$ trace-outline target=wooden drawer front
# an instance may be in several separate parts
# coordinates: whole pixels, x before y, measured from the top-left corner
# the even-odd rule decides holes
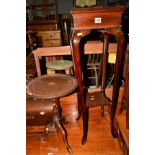
[[[57,30],[57,24],[49,24],[47,25],[29,25],[28,28],[29,30],[36,31],[46,31],[53,30]]]
[[[79,16],[74,17],[74,28],[79,29],[89,29],[87,28],[93,29],[91,28],[95,29],[97,28],[97,29],[105,27],[116,27],[121,25],[121,18],[119,18],[115,16],[110,15],[109,17],[109,15],[105,16],[106,15],[97,14],[93,15],[93,14],[88,17],[87,15],[83,16],[85,15],[81,16],[83,17]]]
[[[60,39],[61,37],[60,31],[45,31],[47,32],[43,32],[42,34],[42,38],[43,42],[45,40],[57,39]]]
[[[73,9],[72,13],[74,25],[75,30],[76,29],[98,29],[106,27],[116,27],[121,25],[122,14],[125,9],[124,7],[106,7],[108,8],[103,7],[101,8],[93,8]]]
[[[60,39],[58,40],[51,40],[43,41],[43,47],[52,47],[61,46],[61,40]]]

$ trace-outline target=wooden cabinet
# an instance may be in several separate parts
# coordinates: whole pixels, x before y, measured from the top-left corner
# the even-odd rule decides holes
[[[42,46],[45,47],[51,47],[54,46],[52,47],[61,46],[62,42],[61,44],[61,31],[59,30],[55,31],[46,31],[38,32],[38,35],[40,35],[42,39]]]
[[[27,30],[34,32],[37,32],[38,42],[39,46],[37,47],[55,47],[60,46],[62,45],[61,36],[59,17],[57,11],[57,0],[27,0],[27,6],[26,10],[27,16]],[[50,58],[46,58],[46,60],[50,61],[54,59],[54,60],[58,58],[54,58],[48,57]],[[60,59],[59,57],[58,59]]]
[[[53,31],[40,31],[39,30],[38,35],[41,39],[42,45],[42,47],[57,47],[62,45],[61,35],[61,31],[60,30],[57,30]],[[63,59],[63,56],[47,56],[49,57],[45,57],[46,63],[50,62],[54,60],[59,60]]]
[[[44,31],[46,32],[42,32],[42,39],[45,40],[49,40],[60,39],[61,38],[60,33],[60,31]]]
[[[59,28],[59,24],[57,12],[57,0],[27,0],[27,5],[26,9],[27,17],[27,27],[28,29],[33,31],[44,30],[57,30]]]
[[[59,46],[60,46],[61,42],[60,40],[46,40],[48,41],[44,41],[43,44],[44,47],[51,47],[54,46],[52,47]]]

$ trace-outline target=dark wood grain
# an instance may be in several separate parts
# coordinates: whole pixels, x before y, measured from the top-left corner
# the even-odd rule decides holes
[[[72,148],[73,152],[74,155],[91,155],[89,154],[96,155],[123,155],[123,153],[119,144],[118,140],[113,138],[110,131],[110,122],[109,115],[105,113],[105,117],[101,117],[101,108],[99,107],[91,108],[90,110],[89,121],[89,130],[87,144],[82,146],[81,142],[82,130],[82,119],[81,119],[77,121],[76,119],[78,114],[77,107],[78,107],[77,100],[77,96],[75,92],[75,94],[65,97],[64,97],[60,99],[60,103],[62,108],[63,109],[62,114],[66,119],[69,123],[64,125],[66,129],[68,134],[67,138],[69,143]],[[49,135],[45,142],[40,142],[38,139],[43,132],[41,133],[37,133],[29,135],[27,135],[26,142],[26,154],[29,155],[35,155],[39,154],[42,155],[46,155],[49,153],[53,153],[53,155],[68,155],[68,153],[64,145],[63,141],[59,132],[54,134],[53,132]],[[112,92],[110,88],[106,89],[106,93],[109,98],[113,97],[112,96]],[[123,89],[121,89],[119,97],[119,102],[121,101]]]
[[[85,144],[87,140],[88,128],[88,109],[86,105],[86,93],[83,88],[84,88],[83,78],[83,71],[81,65],[82,61],[81,54],[83,48],[81,46],[81,40],[91,32],[91,30],[96,29],[100,29],[100,31],[103,35],[103,51],[102,49],[104,59],[106,59],[106,54],[108,50],[108,35],[112,35],[115,36],[117,44],[118,44],[117,51],[116,66],[114,80],[114,85],[112,103],[113,104],[111,110],[112,110],[111,115],[111,130],[114,137],[115,137],[113,123],[117,105],[119,89],[120,87],[119,83],[121,76],[121,71],[123,64],[124,40],[124,35],[122,30],[121,19],[122,21],[122,16],[126,8],[124,7],[97,7],[95,8],[76,8],[71,11],[71,13],[73,17],[73,21],[74,27],[71,35],[70,42],[72,52],[72,56],[74,64],[74,69],[76,77],[77,77],[79,93],[80,97],[80,103],[81,112],[83,120],[83,131],[82,144]],[[102,81],[103,94],[104,93],[105,83],[104,84],[105,80],[104,78]],[[105,67],[103,67],[102,74],[104,77],[105,75]],[[103,66],[105,66],[106,62],[105,64],[103,60]]]

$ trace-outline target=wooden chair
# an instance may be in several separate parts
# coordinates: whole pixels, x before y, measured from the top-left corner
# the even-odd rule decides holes
[[[32,53],[30,53],[28,57],[26,59],[26,83],[30,81],[28,80],[30,80],[35,77],[36,73],[37,73],[36,68],[34,57]]]
[[[38,42],[37,37],[37,32],[29,31],[27,31],[26,34],[26,48],[31,50],[29,51],[32,52],[35,48],[36,50]]]

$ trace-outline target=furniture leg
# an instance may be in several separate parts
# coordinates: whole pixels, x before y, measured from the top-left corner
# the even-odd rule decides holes
[[[114,122],[115,116],[117,105],[119,93],[120,86],[119,83],[121,76],[121,75],[123,68],[122,69],[123,65],[123,63],[122,59],[123,61],[124,45],[124,36],[123,31],[118,29],[117,36],[117,41],[119,42],[118,47],[118,51],[116,59],[116,65],[114,75],[114,80],[113,91],[112,100],[111,115],[111,130],[113,137],[117,137],[116,130],[115,132]]]
[[[78,107],[78,115],[76,119],[77,120],[79,120],[81,116],[81,107],[80,103],[81,105],[81,100],[79,91],[77,91],[77,95]]]
[[[88,130],[88,123],[89,113],[89,109],[87,108],[86,107],[85,111],[84,111],[86,116],[84,124],[84,131],[82,140],[82,144],[85,144],[87,140]]]
[[[37,75],[40,76],[41,76],[41,72],[40,65],[39,58],[36,53],[34,53],[34,57],[36,65]]]
[[[126,104],[124,100],[125,99],[122,99],[121,108],[120,106],[119,113],[122,113],[124,109],[126,109],[125,103]]]
[[[78,82],[78,86],[80,98],[80,105],[83,121],[83,131],[82,144],[85,144],[87,140],[88,125],[87,120],[86,111],[87,111],[85,106],[86,104],[84,96],[83,81],[81,68],[80,53],[80,42],[81,38],[87,35],[88,33],[89,35],[90,30],[84,30],[82,31],[73,31],[71,37],[70,43],[72,51],[72,55],[74,63],[75,63],[74,65],[75,74]],[[78,67],[75,68],[75,66],[76,66]]]
[[[40,137],[40,141],[42,142],[46,140],[45,139],[48,137],[49,134],[50,128],[51,127],[53,126],[53,122],[50,123],[46,126],[44,130],[44,134]],[[56,133],[56,130],[55,131]]]
[[[68,121],[64,118],[66,117],[62,116],[62,108],[60,104],[60,99],[58,98],[56,99],[55,100],[55,101],[58,107],[59,115],[59,119],[62,124],[68,124]]]
[[[58,128],[59,129],[63,139],[64,143],[66,146],[68,152],[72,154],[73,152],[69,144],[68,143],[67,139],[67,135],[66,131],[63,127],[59,120],[60,119],[56,120],[55,119],[55,123]]]
[[[59,112],[60,107],[59,100],[55,99],[53,99],[53,105],[54,119],[55,126],[59,129],[62,136],[64,142],[66,146],[68,152],[71,153],[72,153],[72,150],[69,144],[68,143],[67,139],[67,135],[66,131],[63,127],[61,122],[60,111]]]

